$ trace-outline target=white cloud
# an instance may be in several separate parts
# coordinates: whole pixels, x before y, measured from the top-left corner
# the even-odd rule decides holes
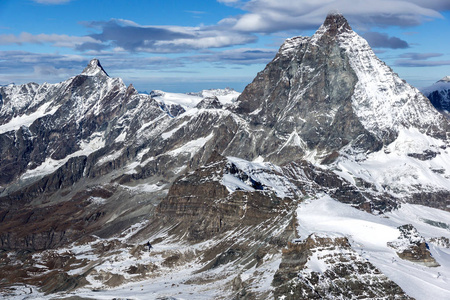
[[[30,33],[24,32],[16,36],[12,34],[4,35],[0,35],[0,45],[17,44],[23,44],[27,43],[34,44],[40,44],[49,43],[57,47],[65,47],[72,48],[76,46],[85,43],[100,43],[91,37],[87,36],[75,36],[52,34],[42,34],[34,35]]]
[[[176,39],[169,41],[158,41],[153,45],[158,49],[162,49],[166,48],[175,49],[185,48],[194,49],[200,49],[217,48],[226,47],[232,45],[246,44],[255,40],[254,37],[243,35],[216,35],[214,36],[202,37],[187,39]]]
[[[220,25],[212,26],[185,27],[177,26],[152,26],[140,25],[132,21],[119,19],[112,19],[107,22],[96,22],[86,23],[85,26],[98,29],[101,33],[91,34],[90,37],[103,43],[111,48],[123,49],[132,52],[168,53],[181,52],[186,52],[192,50],[215,48],[219,48],[245,44],[256,41],[256,36],[248,33],[244,33],[231,30],[229,26]],[[94,44],[87,42],[77,48],[85,50],[94,50],[99,49],[98,44]]]
[[[450,7],[448,0],[444,1],[436,0],[430,2],[421,0],[410,1],[390,0],[367,0],[363,1],[345,0],[324,0],[320,1],[312,0],[254,0],[247,2],[242,2],[243,8],[247,13],[234,18],[234,24],[233,29],[245,32],[275,32],[283,30],[296,30],[317,28],[323,21],[329,12],[337,10],[350,20],[352,24],[369,24],[381,26],[411,26],[420,24],[428,20],[436,18],[444,18],[437,9]],[[227,23],[230,23],[230,19],[227,19]]]

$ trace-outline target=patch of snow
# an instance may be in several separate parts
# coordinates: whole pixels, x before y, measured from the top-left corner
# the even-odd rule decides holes
[[[214,133],[210,133],[208,136],[199,138],[188,142],[182,146],[166,153],[169,155],[174,156],[180,155],[178,154],[182,153],[190,153],[191,155],[192,156],[200,150],[214,135]]]
[[[237,190],[239,190],[250,191],[250,192],[254,191],[254,188],[253,188],[237,178],[231,174],[224,174],[220,184],[224,185],[227,188],[229,192],[233,192]]]
[[[126,135],[127,135],[127,131],[125,130],[123,130],[120,134],[115,140],[116,144],[117,143],[125,141]]]
[[[41,177],[52,173],[62,166],[71,158],[81,156],[87,156],[105,146],[105,141],[100,133],[97,133],[92,135],[90,139],[81,141],[80,146],[80,150],[68,155],[64,158],[59,160],[55,160],[49,157],[40,165],[34,169],[26,171],[20,178],[20,180],[24,180],[36,177]]]
[[[217,97],[221,103],[226,104],[230,104],[235,102],[240,95],[241,93],[238,92],[233,89],[229,88],[224,88],[226,89],[216,89],[204,90],[197,94],[203,98],[210,97]]]
[[[298,135],[297,130],[293,129],[295,130],[291,133],[286,141],[278,151],[278,153],[282,151],[284,148],[289,146],[292,147],[298,147],[302,149],[307,149],[307,145],[305,141]]]
[[[113,161],[118,158],[122,155],[123,150],[118,151],[114,152],[109,155],[102,157],[99,161],[98,159],[97,165],[102,165],[107,162],[112,161]]]
[[[265,188],[275,192],[276,195],[281,198],[289,197],[296,198],[302,195],[295,185],[288,180],[283,174],[283,170],[279,167],[271,163],[258,160],[252,162],[235,157],[227,157],[228,160],[254,180],[262,184]],[[226,186],[229,191],[234,191],[238,189],[249,191],[254,191],[254,188],[249,185],[251,183],[241,181],[239,178],[231,174],[225,174],[221,182],[221,183]]]
[[[145,193],[150,193],[154,192],[159,191],[165,188],[165,185],[149,184],[144,184],[146,183],[142,184],[139,184],[134,186],[122,185],[121,186],[131,191],[136,194]]]
[[[152,91],[152,98],[153,98],[157,101],[166,105],[180,105],[186,110],[194,108],[202,99],[202,97],[195,95],[191,95],[180,93],[173,93],[156,90],[157,91]]]
[[[13,118],[7,123],[0,126],[0,134],[10,131],[17,131],[20,127],[24,126],[29,127],[32,123],[38,119],[48,115],[53,115],[57,110],[60,106],[53,107],[49,109],[51,102],[47,102],[41,106],[34,112],[28,115],[17,116]]]
[[[171,130],[163,133],[162,135],[161,133],[161,137],[164,139],[168,139],[169,138],[176,132],[190,122],[188,121],[184,121],[183,123]]]
[[[415,192],[443,190],[448,190],[450,186],[450,153],[445,147],[445,142],[428,136],[421,133],[417,129],[413,128],[406,129],[402,128],[399,132],[398,138],[393,142],[380,151],[372,153],[366,156],[364,160],[357,160],[350,156],[343,155],[337,160],[335,173],[347,179],[349,182],[354,183],[354,178],[358,177],[375,185],[379,191],[385,191],[390,193],[395,196],[405,196]],[[427,150],[436,153],[436,157],[425,160],[420,160],[410,156],[416,154],[424,154]]]

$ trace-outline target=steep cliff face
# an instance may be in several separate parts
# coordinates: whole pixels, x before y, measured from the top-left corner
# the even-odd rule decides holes
[[[315,156],[323,158],[334,150],[338,150],[359,138],[365,150],[379,150],[382,144],[365,129],[355,114],[352,107],[352,98],[355,86],[358,80],[355,72],[350,65],[349,58],[340,46],[338,37],[351,29],[344,18],[328,17],[324,24],[314,36],[310,38],[298,37],[287,40],[282,46],[274,59],[255,79],[244,91],[240,97],[239,111],[249,114],[250,122],[253,126],[265,126],[269,134],[258,142],[258,154],[280,163],[297,158],[303,158],[313,151],[317,152]]]

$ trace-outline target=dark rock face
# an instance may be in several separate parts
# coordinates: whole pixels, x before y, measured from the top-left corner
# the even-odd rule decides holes
[[[106,208],[93,203],[93,199],[108,199],[115,193],[113,188],[107,189],[103,187],[98,187],[75,194],[70,201],[54,204],[30,207],[14,206],[9,206],[0,210],[0,249],[7,250],[24,250],[33,251],[51,249],[65,245],[75,240],[79,239],[100,228],[104,224]]]
[[[409,201],[410,203],[428,206],[448,211],[450,211],[450,191],[437,191],[435,192],[429,192],[415,193]]]
[[[238,99],[239,103],[238,112],[246,115],[255,130],[262,127],[269,134],[256,138],[257,148],[257,155],[268,156],[273,162],[282,163],[301,158],[306,150],[316,149],[327,154],[340,149],[351,142],[357,142],[356,146],[366,151],[375,151],[381,149],[382,143],[364,128],[353,111],[351,99],[357,80],[356,76],[343,49],[339,45],[336,35],[351,29],[344,17],[329,16],[323,25],[328,27],[327,31],[317,40],[313,41],[309,38],[300,37],[287,40],[281,47],[277,55],[244,91]],[[287,147],[291,146],[285,153],[279,150]],[[240,148],[241,140],[237,141],[235,147]],[[283,137],[289,141],[279,139]]]
[[[373,265],[359,256],[351,247],[346,238],[333,238],[314,236],[309,236],[303,243],[289,243],[287,249],[283,249],[283,257],[279,269],[275,275],[272,284],[275,288],[274,295],[275,299],[325,299],[344,298],[348,299],[359,298],[363,299],[370,298],[407,299],[413,299],[406,295],[399,286],[385,276]],[[313,255],[325,266],[323,270],[319,271],[311,269],[307,264]],[[328,254],[320,254],[323,250]]]
[[[448,91],[445,93],[441,91],[435,91],[427,95],[433,105],[437,110],[441,111],[445,110],[446,111],[450,111],[450,93],[448,93]]]
[[[186,235],[188,240],[195,242],[203,241],[214,237],[227,231],[235,230],[243,226],[255,226],[286,212],[292,201],[291,199],[281,199],[269,193],[263,191],[250,193],[242,191],[229,192],[226,187],[216,180],[222,177],[227,164],[225,159],[216,156],[209,164],[180,178],[172,185],[166,198],[161,201],[156,212],[156,219],[177,225],[171,232],[181,236]]]

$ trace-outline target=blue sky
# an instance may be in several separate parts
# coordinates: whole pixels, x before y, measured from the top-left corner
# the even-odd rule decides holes
[[[297,35],[310,36],[323,22],[328,12],[338,10],[347,18],[354,30],[367,39],[379,57],[404,79],[417,87],[427,86],[450,73],[450,0],[239,0],[149,0],[145,1],[125,0],[0,0],[0,84],[34,82],[58,82],[80,73],[91,58],[98,58],[110,76],[123,78],[126,84],[132,83],[139,91],[150,91],[156,89],[177,92],[198,91],[202,89],[231,87],[241,91],[274,56],[284,39]]]

